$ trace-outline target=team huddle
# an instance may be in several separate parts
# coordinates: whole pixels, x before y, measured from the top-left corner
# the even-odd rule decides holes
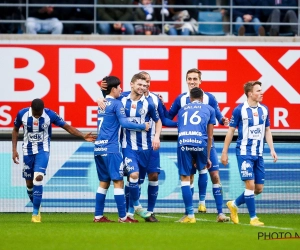
[[[28,195],[33,204],[32,222],[41,222],[41,215],[40,210],[43,191],[43,178],[48,164],[52,123],[63,128],[69,133],[94,143],[94,156],[99,182],[99,186],[96,193],[96,200],[94,222],[112,222],[104,214],[104,206],[107,191],[112,180],[114,187],[114,195],[120,223],[135,223],[139,221],[133,216],[138,215],[147,222],[159,222],[154,213],[157,196],[159,191],[158,179],[160,172],[160,158],[159,151],[162,126],[178,127],[177,161],[185,212],[182,218],[176,222],[185,223],[196,223],[193,206],[194,176],[198,171],[199,204],[198,211],[202,213],[206,212],[205,199],[209,172],[213,188],[212,192],[215,200],[217,211],[217,222],[227,222],[231,220],[235,223],[239,223],[238,216],[238,206],[245,203],[249,211],[251,225],[256,226],[265,225],[256,216],[254,195],[262,192],[264,183],[264,165],[262,157],[265,139],[268,144],[275,163],[278,158],[274,149],[267,107],[260,103],[262,99],[261,83],[257,81],[250,81],[244,85],[244,91],[248,100],[234,108],[231,120],[223,116],[219,108],[218,103],[213,95],[200,89],[201,79],[201,72],[195,68],[189,70],[185,76],[189,91],[178,96],[168,111],[164,105],[162,97],[149,91],[151,76],[146,72],[141,72],[133,76],[130,83],[131,91],[122,93],[120,80],[114,76],[105,77],[102,82],[102,91],[105,97],[98,100],[97,132],[96,137],[91,133],[83,134],[75,128],[69,125],[53,111],[45,108],[42,99],[36,99],[32,101],[31,107],[20,110],[15,120],[12,134],[13,162],[18,163],[17,141],[20,127],[24,128],[23,153],[24,164],[23,173],[26,183]],[[224,142],[221,161],[224,165],[228,164],[228,149],[233,137],[236,128],[238,128],[236,151],[238,166],[241,178],[245,184],[245,190],[237,199],[227,202],[227,206],[230,212],[230,218],[223,213],[223,195],[221,182],[219,174],[219,162],[213,139],[213,130],[217,120],[221,125],[230,126]],[[147,174],[148,178],[148,208],[143,208],[139,200],[141,187]],[[127,181],[124,189],[124,176]],[[177,115],[177,121],[172,120]]]

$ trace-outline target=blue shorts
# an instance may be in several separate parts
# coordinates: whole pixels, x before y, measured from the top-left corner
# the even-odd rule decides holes
[[[108,182],[116,180],[123,180],[123,160],[121,154],[122,153],[108,153],[110,154],[95,155],[94,157],[99,181]]]
[[[160,174],[160,169],[161,171],[160,164],[160,157],[159,150],[155,150],[151,149],[151,153],[150,160],[146,169],[144,168],[140,168],[139,171],[139,184],[141,184],[143,183],[146,176],[146,174],[156,173]]]
[[[124,174],[128,176],[132,173],[136,172],[140,172],[140,171],[143,167],[144,171],[146,171],[149,164],[152,151],[152,149],[144,150],[133,150],[130,148],[123,148],[122,151],[123,155],[124,167]]]
[[[264,184],[265,176],[264,163],[263,158],[264,157],[260,156],[259,156],[237,155],[237,159],[240,176],[242,181],[249,180],[254,180],[256,185],[257,184]]]
[[[207,151],[206,147],[183,146],[182,146],[177,148],[178,167],[179,175],[190,176],[193,172],[195,168],[192,165],[192,159],[194,159],[196,163],[197,169],[197,170],[201,170],[206,166],[207,162]]]
[[[41,151],[36,154],[30,155],[24,155],[23,158],[24,165],[23,170],[23,178],[25,178],[27,180],[33,180],[34,174],[34,172],[40,172],[46,174],[46,170],[48,165],[49,157],[49,152],[45,151]]]
[[[219,162],[216,149],[215,147],[212,147],[210,153],[210,159],[212,163],[212,165],[210,169],[208,169],[209,172],[218,171],[219,171]],[[197,169],[195,168],[193,168],[191,174],[196,174]]]

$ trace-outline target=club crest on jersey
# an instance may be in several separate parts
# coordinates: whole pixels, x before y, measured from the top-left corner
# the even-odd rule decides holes
[[[145,114],[145,110],[143,109],[141,109],[137,112],[141,115],[144,115]]]
[[[34,126],[38,126],[38,121],[36,120],[33,122]]]
[[[131,107],[131,108],[136,109],[136,104],[132,104]]]
[[[258,116],[258,114],[259,113],[255,112],[254,111],[253,116]]]
[[[42,127],[44,130],[48,128],[48,124],[44,123],[43,125],[42,123]]]

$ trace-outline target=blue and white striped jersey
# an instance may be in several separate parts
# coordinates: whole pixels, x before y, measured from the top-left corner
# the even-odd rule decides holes
[[[187,93],[180,94],[175,100],[171,106],[170,111],[165,110],[165,116],[171,119],[172,119],[177,115],[179,110],[187,104],[191,102],[190,101],[189,92],[185,92]],[[206,92],[204,92],[203,95],[203,103],[206,104],[210,105],[215,110],[215,114],[217,119],[220,124],[223,124],[222,120],[221,120],[223,116],[221,112],[217,101],[215,97],[215,96],[210,93]]]
[[[98,106],[98,114],[97,129],[98,133],[97,138],[95,142],[94,153],[95,155],[102,154],[111,153],[115,153],[120,152],[120,142],[119,138],[120,132],[120,127],[132,129],[141,130],[145,129],[145,124],[139,124],[133,123],[128,121],[125,114],[125,110],[121,101],[114,98],[108,95],[106,98],[106,106],[105,110],[101,110]]]
[[[269,116],[269,112],[267,107],[261,104],[256,107],[250,107],[247,101],[242,104],[238,105],[233,111],[229,126],[231,127],[238,128],[238,135],[236,149],[236,154],[241,155],[262,156],[264,147],[265,128],[270,126]]]
[[[153,102],[148,100],[145,96],[142,96],[140,100],[136,101],[131,100],[130,95],[121,97],[121,101],[125,109],[125,113],[128,121],[134,122],[138,124],[149,122],[151,118],[155,122],[159,121],[159,116],[157,111]],[[122,138],[121,137],[122,148],[130,148],[133,150],[144,150],[151,149],[151,132],[141,131],[136,131],[127,129],[123,129]]]
[[[197,101],[188,104],[179,110],[178,115],[178,148],[185,145],[199,147],[207,147],[207,125],[211,124],[215,125],[216,121],[215,113],[214,109],[210,106]]]
[[[66,123],[57,113],[49,109],[45,108],[43,112],[42,116],[37,119],[32,116],[32,108],[24,108],[18,112],[17,116],[14,122],[15,127],[19,128],[23,125],[24,136],[23,141],[23,155],[32,155],[42,151],[50,151],[50,143],[52,132],[52,128],[51,124],[55,124],[56,126],[63,127]]]

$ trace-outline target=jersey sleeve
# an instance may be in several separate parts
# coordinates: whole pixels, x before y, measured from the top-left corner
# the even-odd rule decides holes
[[[222,118],[223,116],[220,110],[219,105],[214,95],[210,94],[211,99],[210,97],[209,100],[209,104],[215,111],[215,115],[218,121],[221,125],[224,125],[222,121]]]
[[[117,101],[119,102],[116,102],[116,106],[115,109],[116,115],[120,124],[123,128],[135,130],[144,130],[146,126],[145,124],[139,124],[128,121],[128,120],[125,114],[125,109],[121,101]]]
[[[216,123],[216,119],[215,110],[214,109],[210,109],[210,118],[208,124],[211,124],[215,125]]]
[[[267,107],[265,106],[267,110],[267,115],[265,125],[265,127],[270,127],[270,122],[269,111]]]
[[[158,102],[158,108],[157,108],[159,116],[162,122],[163,127],[164,126],[171,127],[177,127],[177,122],[175,122],[165,116],[164,110],[164,106],[161,101],[160,99]]]
[[[230,127],[234,127],[234,128],[238,127],[239,121],[240,123],[241,115],[241,111],[239,107],[236,107],[233,111],[232,116],[230,120],[229,125]]]
[[[155,123],[156,122],[160,119],[158,112],[155,107],[155,105],[150,103],[148,107],[148,111],[149,115]]]
[[[15,127],[20,128],[22,124],[22,121],[21,112],[19,111],[14,121],[14,125]]]
[[[63,118],[62,118],[54,111],[48,109],[48,112],[47,112],[50,118],[51,123],[52,123],[59,127],[63,127],[66,123]]]

